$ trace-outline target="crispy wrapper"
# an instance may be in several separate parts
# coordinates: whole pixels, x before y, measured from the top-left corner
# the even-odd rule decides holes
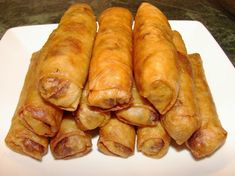
[[[195,93],[195,89],[194,85],[191,65],[186,56],[183,55],[179,53],[178,61],[180,68],[180,87],[179,94],[177,98],[176,102],[172,108],[162,117],[162,123],[164,127],[167,131],[170,136],[176,141],[176,143],[180,145],[187,141],[191,136],[200,126],[200,120],[198,116],[198,108],[196,104]]]
[[[53,31],[48,40],[42,49],[44,54],[42,56],[44,61],[41,70],[40,75],[39,90],[42,97],[47,101],[57,106],[62,109],[70,111],[75,111],[79,103],[82,92],[83,87],[87,78],[89,65],[90,61],[94,38],[96,33],[96,19],[90,6],[86,4],[74,4],[67,10],[61,19],[59,25],[57,29]]]
[[[199,109],[199,117],[202,123],[200,128],[193,134],[186,144],[192,153],[194,157],[198,158],[202,158],[210,155],[214,152],[221,146],[222,146],[225,141],[227,136],[227,132],[223,128],[220,122],[212,96],[207,82],[203,68],[202,61],[200,55],[196,53],[197,54],[190,54],[188,57],[192,67],[194,78],[195,90],[195,94],[197,102]]]
[[[43,156],[47,153],[48,149],[48,138],[40,136],[32,132],[25,127],[20,121],[18,116],[14,116],[14,120],[13,120],[9,131],[5,139],[5,141],[8,147],[14,151],[19,153],[22,154],[27,155],[38,160],[41,160]]]
[[[30,92],[31,83],[34,82],[35,78],[34,72],[38,64],[38,53],[34,53],[31,59],[30,65],[25,79],[24,85],[21,91],[21,93],[15,113],[12,119],[12,121],[10,129],[5,139],[5,141],[8,147],[14,151],[22,154],[27,155],[36,159],[41,160],[43,156],[47,153],[48,144],[48,140],[46,137],[38,136],[37,134],[33,133],[31,127],[30,130],[23,125],[22,122],[19,111],[24,105],[26,98],[27,93],[31,93]],[[34,120],[39,123],[42,121],[40,120]]]
[[[159,119],[159,114],[146,99],[140,96],[136,87],[134,83],[132,90],[133,101],[130,107],[120,110],[115,112],[118,119],[126,123],[137,126],[153,126],[157,124]]]
[[[110,112],[101,112],[96,109],[92,108],[93,107],[88,106],[87,98],[88,94],[87,85],[83,91],[81,101],[77,111],[75,113],[75,119],[79,128],[85,131],[88,130],[92,130],[98,127],[101,127],[105,125],[109,120],[111,116]]]
[[[89,87],[88,102],[90,106],[94,106],[104,110],[105,111],[112,111],[124,108],[128,106],[131,100],[132,74],[132,15],[127,9],[119,7],[113,7],[105,10],[101,15],[99,19],[99,30],[96,38],[92,55],[91,63],[89,73]]]
[[[187,56],[187,50],[185,44],[181,35],[178,31],[174,30],[173,31],[173,42],[177,50],[177,51],[186,56]]]
[[[40,97],[37,87],[38,89],[38,77],[40,68],[42,64],[42,58],[40,58],[41,52],[38,52],[33,54],[31,61],[32,62],[30,67],[31,71],[29,71],[31,75],[31,79],[26,79],[24,83],[25,85],[21,93],[20,102],[17,111],[19,118],[20,119],[22,124],[30,130],[37,134],[42,136],[51,137],[55,135],[59,129],[62,117],[63,111],[44,101],[41,96]]]
[[[56,136],[51,140],[50,145],[51,150],[53,155],[56,159],[68,159],[76,157],[84,156],[86,154],[91,151],[92,146],[91,139],[91,135],[88,134],[84,132],[80,129],[78,127],[76,124],[74,117],[69,113],[65,113],[61,124],[60,129]]]
[[[135,141],[135,131],[134,127],[124,123],[120,121],[114,117],[115,118],[110,119],[108,123],[105,126],[101,127],[99,133],[98,148],[101,152],[107,155],[109,155],[118,156],[126,158],[132,155],[133,155],[134,151]]]
[[[169,135],[167,133],[162,126],[160,122],[155,126],[151,127],[139,127],[137,131],[137,147],[138,151],[142,152],[144,155],[155,158],[160,158],[164,156],[167,152],[170,144],[171,139]]]
[[[134,73],[137,87],[139,91],[140,95],[148,99],[161,114],[165,114],[174,104],[178,95],[179,87],[179,71],[176,59],[177,59],[177,52],[175,47],[173,43],[172,32],[169,24],[167,19],[161,11],[155,7],[150,4],[146,3],[142,3],[138,9],[135,19],[134,36]]]

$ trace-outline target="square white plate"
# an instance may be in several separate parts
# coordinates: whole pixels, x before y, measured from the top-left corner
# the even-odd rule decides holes
[[[54,160],[50,152],[44,157],[42,163],[30,158],[13,152],[6,147],[4,140],[10,126],[11,119],[16,107],[27,69],[32,52],[39,50],[45,42],[52,31],[57,26],[56,24],[29,26],[12,28],[7,31],[0,42],[0,138],[0,175],[36,175],[40,176],[59,175],[78,175],[82,176],[89,175],[109,175],[116,176],[133,175],[137,176],[176,175],[232,175],[235,171],[235,69],[223,51],[205,27],[200,22],[192,21],[170,21],[172,28],[179,31],[182,35],[187,47],[189,53],[197,52],[201,54],[203,61],[206,74],[214,99],[221,122],[228,133],[227,141],[219,150],[210,157],[198,161],[193,158],[188,150],[178,150],[171,146],[166,156],[161,159],[153,159],[146,157],[140,153],[136,152],[134,156],[124,159],[116,157],[106,156],[97,151],[96,143],[97,137],[93,141],[93,151],[84,157],[68,160]]]

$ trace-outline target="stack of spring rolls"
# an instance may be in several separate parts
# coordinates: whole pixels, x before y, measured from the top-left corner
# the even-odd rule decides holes
[[[40,160],[47,152],[49,144],[53,155],[57,159],[66,159],[83,156],[92,150],[92,136],[90,132],[95,129],[99,130],[98,150],[107,155],[119,156],[126,158],[134,154],[136,135],[137,137],[137,150],[150,157],[161,158],[166,154],[173,139],[179,145],[185,145],[195,158],[202,158],[210,155],[216,151],[225,141],[227,134],[220,123],[209,87],[206,80],[201,59],[199,54],[188,54],[183,40],[179,32],[172,30],[167,18],[159,9],[148,3],[142,3],[138,9],[135,19],[134,29],[132,31],[133,16],[129,10],[119,7],[107,8],[98,19],[99,29],[96,33],[96,19],[90,6],[86,4],[76,4],[71,6],[62,17],[58,26],[51,34],[41,50],[33,54],[16,110],[12,120],[11,126],[5,140],[8,147],[17,152]]]

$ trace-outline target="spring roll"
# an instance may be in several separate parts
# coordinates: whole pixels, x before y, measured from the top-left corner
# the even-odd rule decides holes
[[[29,71],[31,75],[30,74],[30,79],[26,79],[24,85],[25,83],[25,88],[23,88],[21,94],[17,111],[17,116],[19,116],[19,119],[24,126],[33,132],[41,136],[50,137],[54,136],[57,132],[59,128],[62,117],[63,112],[59,109],[44,101],[39,94],[38,89],[37,91],[38,82],[38,78],[40,67],[41,67],[42,59],[40,58],[41,52],[38,52],[33,54],[31,61],[30,69]],[[33,72],[32,74],[30,70],[34,71]]]
[[[48,149],[48,138],[41,136],[38,135],[27,129],[21,122],[18,117],[19,116],[15,116],[9,131],[5,139],[5,141],[8,147],[12,150],[18,153],[26,155],[38,160],[42,160],[42,157],[47,153]]]
[[[191,137],[186,144],[192,153],[195,158],[202,158],[210,155],[214,152],[221,146],[222,146],[225,141],[227,136],[227,132],[223,128],[220,122],[216,109],[205,75],[203,68],[202,62],[201,58],[199,54],[190,54],[188,57],[190,62],[192,66],[193,74],[194,74],[195,94],[196,98],[199,109],[199,117],[202,122],[201,126]]]
[[[114,117],[115,118],[110,119],[108,123],[104,126],[100,128],[99,135],[98,144],[98,149],[103,153],[107,155],[109,155],[118,156],[126,158],[130,156],[134,153],[135,139],[135,131],[134,127],[124,123],[120,121]]]
[[[91,64],[89,72],[89,85],[88,102],[90,106],[94,106],[100,108],[101,110],[108,111],[121,109],[128,106],[131,100],[132,74],[132,15],[127,9],[119,7],[111,7],[113,8],[106,9],[101,15],[99,19],[99,30],[96,38],[92,55]]]
[[[167,131],[170,136],[176,141],[176,143],[180,145],[187,141],[190,137],[200,126],[200,121],[198,115],[198,109],[196,103],[195,94],[195,90],[193,80],[192,69],[187,57],[179,53],[178,61],[180,68],[180,87],[179,94],[177,98],[176,102],[172,108],[162,117],[162,123],[164,127]]]
[[[77,111],[75,113],[75,119],[79,128],[85,131],[88,130],[92,130],[98,127],[101,127],[105,125],[109,120],[111,116],[110,112],[101,112],[89,106],[88,105],[87,99],[88,93],[87,86],[85,86],[85,88],[83,91],[81,101]]]
[[[174,30],[173,31],[173,42],[177,50],[177,51],[186,56],[187,56],[187,50],[185,44],[181,35],[178,31]]]
[[[86,154],[91,151],[92,145],[91,140],[91,136],[83,131],[77,127],[74,117],[70,113],[66,113],[63,117],[63,118],[59,131],[55,137],[51,139],[50,146],[53,156],[57,159],[68,159],[76,157],[84,156]]]
[[[115,112],[117,117],[119,120],[132,125],[139,126],[153,126],[157,124],[159,119],[159,115],[149,102],[144,98],[140,96],[136,87],[134,83],[133,86],[132,91],[133,101],[130,107],[129,107]]]
[[[160,158],[164,156],[167,152],[170,144],[171,139],[169,135],[167,133],[162,126],[160,122],[155,126],[151,127],[139,127],[137,131],[137,147],[138,151],[142,152],[144,155],[155,158]]]
[[[32,58],[31,62],[32,62],[31,66],[33,71],[32,75],[30,80],[26,80],[24,84],[28,88],[22,89],[21,96],[21,103],[17,111],[19,118],[24,126],[33,132],[39,135],[47,137],[51,137],[55,135],[57,132],[60,126],[61,121],[63,112],[58,108],[57,108],[50,104],[44,101],[39,94],[37,87],[38,87],[38,77],[40,68],[42,64],[42,60],[40,56],[40,55],[44,53],[38,52],[33,55]]]
[[[38,59],[37,55],[39,54],[38,53],[34,53],[31,59],[30,65],[25,79],[24,85],[21,91],[20,97],[18,103],[14,116],[13,115],[11,126],[9,131],[5,139],[5,141],[8,147],[14,151],[22,154],[27,155],[36,159],[41,160],[43,156],[47,153],[48,145],[48,138],[40,136],[34,133],[23,125],[21,119],[20,115],[19,110],[24,105],[27,93],[30,88],[31,81],[34,82],[35,77],[34,72],[39,60]]]
[[[138,9],[135,19],[134,36],[134,73],[137,87],[139,91],[140,95],[148,99],[161,114],[165,114],[174,104],[178,95],[179,87],[179,72],[176,59],[177,59],[177,52],[175,47],[173,43],[171,27],[170,26],[167,19],[161,11],[155,7],[148,3],[142,3]]]
[[[96,32],[96,19],[90,6],[86,4],[75,4],[70,7],[65,13],[61,19],[58,28],[54,30],[50,37],[42,49],[45,54],[43,59],[44,61],[39,75],[40,79],[38,88],[41,96],[47,101],[62,109],[70,111],[75,111],[79,103],[83,87],[87,78],[88,71],[93,44],[93,42]]]

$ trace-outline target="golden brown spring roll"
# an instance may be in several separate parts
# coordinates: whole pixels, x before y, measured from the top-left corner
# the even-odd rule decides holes
[[[218,149],[225,141],[227,136],[227,132],[223,128],[221,124],[217,114],[215,105],[205,76],[204,72],[201,58],[199,54],[190,54],[188,57],[192,67],[194,78],[195,90],[195,94],[197,102],[199,109],[199,117],[202,122],[201,126],[191,137],[186,143],[188,147],[192,153],[194,157],[199,158],[205,157],[210,155]]]
[[[9,131],[5,139],[5,141],[8,147],[14,151],[17,152],[21,154],[27,155],[38,160],[41,160],[43,156],[47,153],[48,149],[48,138],[40,136],[34,133],[29,130],[20,122],[19,118],[15,116]]]
[[[120,121],[114,117],[115,118],[110,119],[108,123],[105,126],[101,127],[99,133],[98,148],[101,152],[107,155],[119,156],[122,157],[126,158],[130,156],[134,153],[135,139],[135,131],[134,127],[124,123]]]
[[[173,42],[177,50],[177,51],[186,56],[187,56],[187,50],[185,44],[181,35],[178,31],[174,30],[173,31]]]
[[[121,109],[129,105],[131,98],[132,76],[132,15],[127,9],[119,7],[111,7],[113,8],[106,9],[101,15],[99,19],[99,30],[96,38],[92,55],[91,64],[89,72],[89,85],[88,102],[90,106],[94,106],[107,111]]]
[[[148,99],[161,114],[165,114],[174,104],[178,95],[179,87],[179,72],[176,59],[177,59],[177,52],[172,40],[172,31],[167,19],[161,11],[155,7],[148,3],[142,3],[138,9],[135,19],[134,36],[134,73],[137,87],[139,91],[140,95]]]
[[[41,160],[43,155],[47,154],[48,143],[48,139],[45,137],[39,136],[31,131],[27,128],[21,123],[20,118],[19,110],[24,104],[26,97],[26,95],[30,87],[31,81],[34,81],[35,77],[34,72],[39,60],[38,59],[38,53],[36,53],[32,56],[29,68],[25,79],[23,88],[22,88],[20,96],[16,110],[14,116],[13,115],[11,126],[9,131],[5,139],[5,141],[8,147],[14,151],[23,154],[27,155],[36,159]]]
[[[33,55],[31,60],[32,64],[31,65],[33,72],[30,80],[26,80],[24,84],[28,88],[22,89],[21,96],[21,103],[18,108],[17,112],[22,124],[30,130],[39,135],[43,136],[50,137],[54,136],[57,132],[59,128],[61,121],[63,112],[59,109],[48,103],[43,100],[39,94],[38,89],[38,82],[39,70],[42,64],[41,52],[38,52]]]
[[[92,144],[91,141],[91,135],[87,134],[77,127],[75,120],[72,114],[66,113],[63,117],[62,123],[61,124],[60,129],[56,136],[51,140],[50,145],[51,150],[53,155],[56,159],[69,159],[74,157],[83,156],[89,152],[91,151]]]
[[[47,101],[63,109],[70,111],[75,111],[79,103],[83,87],[87,78],[88,71],[94,38],[96,33],[96,19],[90,6],[86,4],[74,4],[67,10],[61,19],[58,28],[54,30],[50,37],[42,49],[44,53],[44,58],[43,66],[41,69],[40,75],[39,90],[42,97]]]
[[[149,102],[144,98],[140,96],[136,87],[134,83],[132,90],[133,101],[130,107],[120,110],[115,112],[118,119],[126,123],[137,126],[153,126],[157,124],[159,119],[159,115]]]
[[[77,111],[75,113],[75,119],[79,128],[85,131],[88,130],[92,130],[98,127],[100,127],[106,124],[110,118],[111,116],[110,112],[101,112],[89,106],[88,105],[87,98],[88,94],[87,85],[83,91],[81,101]]]
[[[176,102],[172,108],[162,117],[162,123],[164,127],[167,131],[170,136],[176,141],[176,143],[180,145],[187,141],[190,137],[200,126],[200,121],[198,117],[198,109],[196,104],[195,93],[195,89],[193,81],[192,69],[187,57],[179,53],[178,62],[178,63],[180,67],[180,87],[179,94],[177,98]]]
[[[23,100],[20,106],[19,107],[18,114],[21,121],[23,125],[35,133],[41,136],[51,137],[55,135],[59,129],[62,117],[63,111],[44,101],[41,96],[40,96],[37,88],[38,86],[38,82],[39,70],[41,66],[42,60],[42,58],[40,58],[41,53],[39,51],[37,54],[33,54],[35,58],[32,58],[32,62],[38,62],[32,65],[34,72],[29,81],[25,82],[27,89],[23,90],[22,89],[21,98]]]
[[[142,152],[144,155],[155,158],[160,158],[164,156],[167,152],[170,144],[171,139],[167,133],[162,126],[160,122],[155,126],[151,127],[139,127],[137,131],[137,147],[138,151]]]

